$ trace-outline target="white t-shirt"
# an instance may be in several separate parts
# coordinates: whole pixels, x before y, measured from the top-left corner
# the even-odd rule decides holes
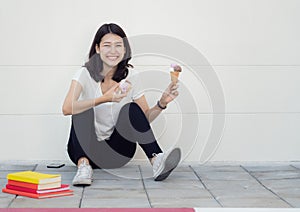
[[[139,98],[145,94],[141,90],[141,83],[137,72],[131,69],[126,79],[130,82],[132,87],[127,96],[122,99],[119,103],[115,102],[111,102],[103,103],[99,105],[94,107],[94,113],[95,129],[97,137],[99,141],[109,138],[112,133],[118,117],[121,108],[127,103]],[[83,100],[94,99],[99,97],[103,95],[100,84],[102,82],[96,82],[90,75],[88,71],[85,67],[80,68],[77,72],[72,79],[80,83],[82,87],[82,91],[80,95],[79,100]]]

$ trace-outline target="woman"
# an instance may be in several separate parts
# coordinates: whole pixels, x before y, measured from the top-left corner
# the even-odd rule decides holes
[[[73,185],[90,185],[92,181],[92,168],[114,168],[121,167],[127,163],[133,158],[136,148],[137,143],[141,146],[153,166],[154,180],[159,181],[166,179],[172,171],[179,163],[181,155],[180,149],[176,148],[167,153],[163,153],[154,136],[149,123],[157,117],[178,94],[176,83],[171,83],[161,97],[155,106],[149,107],[144,95],[139,89],[139,81],[136,74],[131,78],[129,77],[130,73],[128,69],[133,67],[128,63],[131,58],[131,51],[125,32],[117,25],[112,23],[102,25],[98,30],[96,34],[89,53],[89,61],[74,75],[71,85],[64,102],[62,110],[64,115],[72,115],[72,122],[70,136],[68,143],[68,153],[71,160],[78,166],[78,170],[73,180]]]

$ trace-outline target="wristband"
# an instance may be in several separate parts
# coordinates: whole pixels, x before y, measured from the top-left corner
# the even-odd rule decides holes
[[[157,101],[157,106],[161,109],[163,110],[167,108],[167,106],[163,107],[160,105],[159,101]]]

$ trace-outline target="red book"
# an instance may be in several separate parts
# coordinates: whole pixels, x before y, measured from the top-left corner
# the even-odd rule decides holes
[[[39,190],[23,187],[7,184],[6,187],[8,189],[19,191],[31,193],[36,194],[48,193],[62,191],[68,190],[70,189],[69,185],[65,184],[62,184],[60,188],[47,189],[43,190]]]
[[[3,188],[1,192],[8,193],[16,195],[24,196],[38,199],[49,198],[61,196],[66,196],[73,195],[73,191],[72,190],[68,190],[64,191],[55,192],[40,194],[36,194],[25,192],[13,190],[11,189]]]
[[[40,190],[56,188],[60,188],[61,186],[61,182],[58,182],[46,184],[36,184],[24,182],[12,180],[8,180],[8,184],[11,185],[22,187],[28,188],[36,190]]]

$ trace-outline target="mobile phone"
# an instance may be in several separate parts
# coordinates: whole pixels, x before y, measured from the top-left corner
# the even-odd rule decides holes
[[[66,165],[63,163],[51,163],[47,165],[47,168],[60,168]]]

